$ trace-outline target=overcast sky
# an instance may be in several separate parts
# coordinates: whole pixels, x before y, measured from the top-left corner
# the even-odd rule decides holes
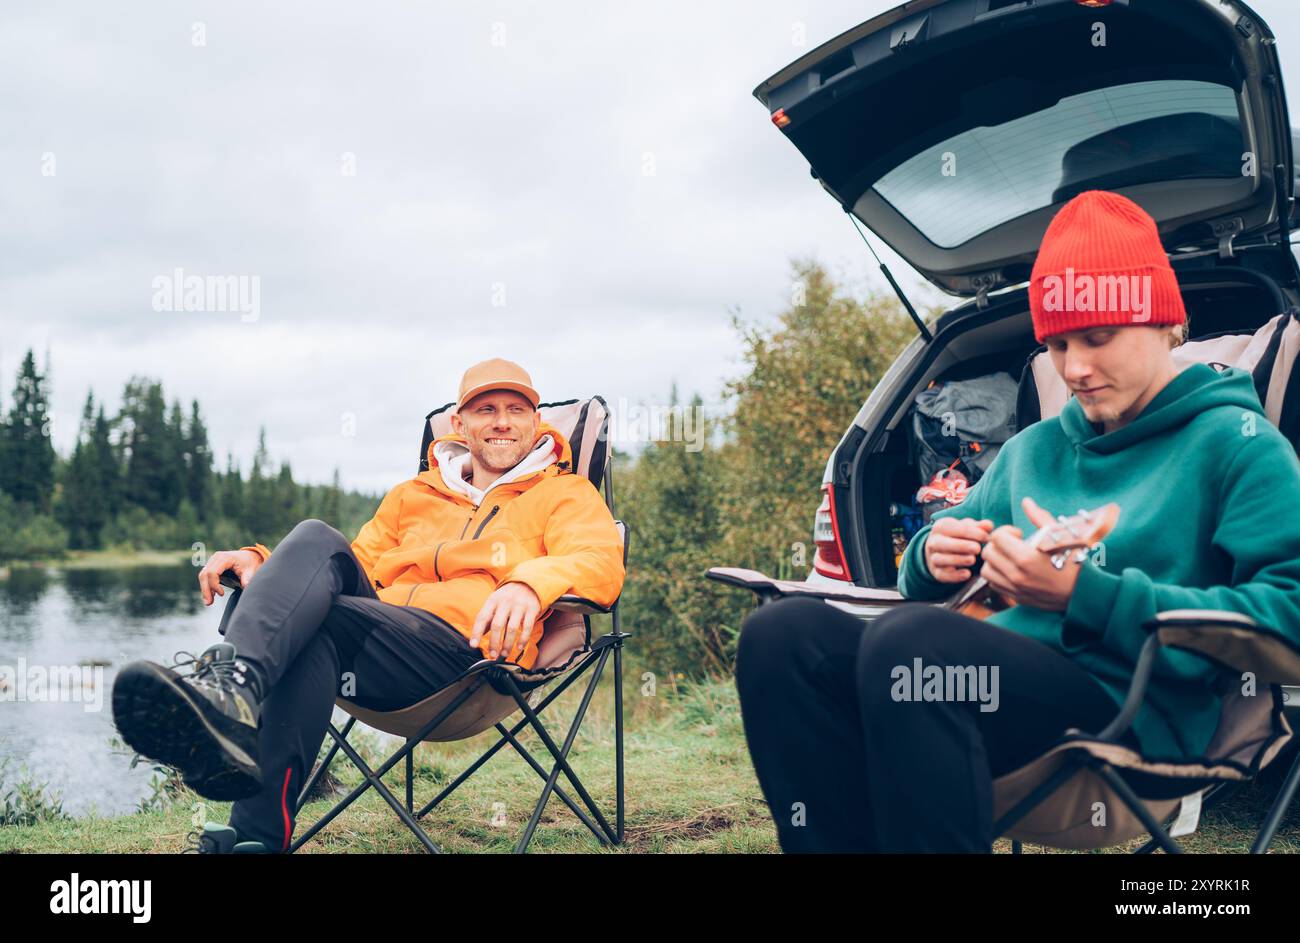
[[[0,81],[7,109],[0,137],[0,403],[8,409],[16,368],[28,346],[51,355],[56,446],[67,455],[88,388],[116,411],[124,383],[135,373],[161,379],[169,398],[199,398],[221,466],[229,447],[247,472],[259,425],[265,425],[273,458],[290,460],[298,480],[325,482],[338,465],[345,485],[380,492],[412,474],[421,416],[453,397],[464,366],[495,355],[520,361],[547,399],[601,392],[613,405],[663,404],[671,384],[718,404],[723,382],[741,371],[729,310],[769,323],[790,297],[789,260],[814,255],[859,291],[885,285],[850,225],[750,93],[755,85],[805,51],[895,4],[886,2],[454,3],[227,3],[33,4],[7,10],[0,24]],[[257,277],[257,310],[188,311],[158,294],[178,268],[186,275]],[[1292,108],[1300,107],[1290,67],[1300,53],[1300,20],[1286,0],[1253,3],[1277,33]],[[917,302],[941,298],[893,261]]]

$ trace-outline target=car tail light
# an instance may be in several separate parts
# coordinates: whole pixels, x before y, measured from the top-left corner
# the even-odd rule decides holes
[[[822,485],[823,499],[815,514],[814,533],[815,554],[813,563],[815,571],[821,575],[831,578],[850,581],[836,516],[832,486],[829,482]]]
[[[783,128],[790,123],[791,118],[785,113],[783,107],[771,115],[771,119],[774,125],[779,128]]]
[[[1107,6],[1111,4],[1112,0],[1076,0],[1077,4],[1085,7],[1094,8],[1098,8]]]

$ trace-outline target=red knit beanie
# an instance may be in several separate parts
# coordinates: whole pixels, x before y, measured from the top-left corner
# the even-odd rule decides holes
[[[1029,296],[1036,341],[1042,342],[1047,336],[1102,325],[1171,325],[1185,322],[1186,315],[1178,284],[1160,241],[1155,221],[1138,204],[1114,192],[1094,190],[1081,193],[1060,209],[1047,228],[1031,274]]]

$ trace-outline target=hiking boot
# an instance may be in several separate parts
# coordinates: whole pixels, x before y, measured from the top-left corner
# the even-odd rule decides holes
[[[219,854],[270,854],[270,850],[264,843],[256,841],[238,841],[238,835],[235,829],[228,825],[220,825],[213,823],[205,823],[202,832],[190,832],[187,838],[189,842],[182,853]]]
[[[262,777],[256,754],[261,711],[243,662],[236,660],[234,645],[223,641],[207,649],[200,657],[168,667],[144,660],[126,664],[115,680],[112,699],[115,722],[125,742],[142,755],[178,769],[187,785],[206,798],[225,802],[250,797],[262,790]],[[182,676],[172,669],[187,664],[196,665],[192,673]]]

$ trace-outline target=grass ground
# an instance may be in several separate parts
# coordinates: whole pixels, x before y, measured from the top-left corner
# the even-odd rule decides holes
[[[633,682],[639,674],[629,671],[626,677],[626,840],[623,853],[770,853],[780,849],[746,749],[734,685],[728,679],[673,688],[661,684],[650,697]],[[445,850],[455,852],[508,852],[525,825],[542,780],[509,748],[499,754],[422,821],[431,837]],[[0,852],[177,852],[184,848],[192,820],[227,821],[229,807],[182,791],[167,810],[112,818],[82,818],[0,829]],[[422,847],[371,789],[302,849],[304,853],[417,853]],[[1246,850],[1280,784],[1283,770],[1276,768],[1220,806],[1204,812],[1199,830],[1181,841],[1188,851],[1237,852]],[[607,678],[594,699],[571,755],[572,763],[612,824],[614,779],[611,683]],[[495,733],[458,744],[422,744],[415,763],[415,796],[418,809],[495,740]],[[530,849],[535,852],[597,852],[603,848],[560,801],[551,799]],[[394,742],[358,726],[350,739],[373,767],[391,752]],[[1300,810],[1293,808],[1272,847],[1275,852],[1300,852]],[[547,712],[551,731],[564,730],[581,695],[571,688]],[[336,794],[310,802],[297,819],[299,833],[330,809]],[[360,774],[338,757],[334,766],[343,792],[360,781]],[[384,778],[400,801],[404,793],[403,768],[400,764]],[[540,760],[545,750],[530,733],[522,742]],[[1010,851],[1004,840],[994,850]],[[1026,852],[1044,851],[1028,845]]]

